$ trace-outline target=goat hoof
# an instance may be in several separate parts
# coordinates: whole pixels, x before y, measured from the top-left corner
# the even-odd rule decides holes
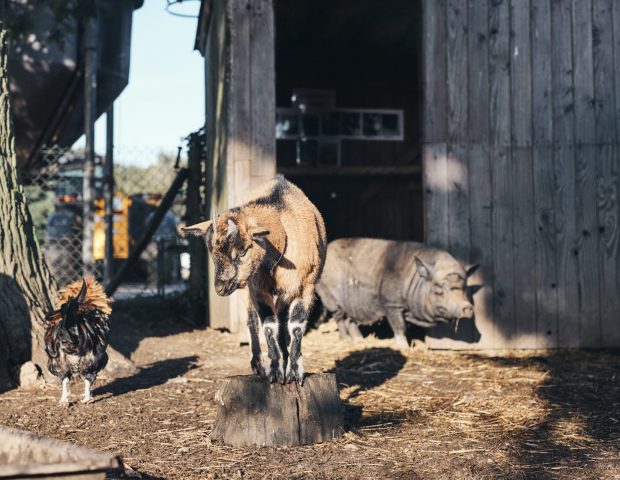
[[[93,401],[93,400],[92,396],[87,396],[89,397],[84,397],[81,399],[81,403],[86,404],[92,403]]]
[[[284,384],[285,382],[285,378],[283,370],[278,368],[271,368],[269,373],[267,376],[269,382],[272,383],[277,383]]]
[[[253,374],[254,374],[261,377],[266,377],[266,374],[265,369],[260,361],[258,362],[252,361],[251,363],[251,367]]]
[[[292,383],[296,383],[301,386],[303,386],[303,384],[304,376],[298,371],[293,370],[289,370],[287,373],[286,378],[286,383],[288,384]]]
[[[59,404],[64,407],[69,407],[70,403],[68,399],[64,398],[59,401]]]

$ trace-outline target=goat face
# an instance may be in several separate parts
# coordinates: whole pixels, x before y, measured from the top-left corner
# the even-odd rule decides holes
[[[258,269],[263,259],[265,252],[264,241],[269,232],[256,224],[253,220],[237,212],[226,212],[218,217],[215,223],[211,220],[187,227],[182,229],[184,234],[202,236],[213,259],[215,273],[214,286],[217,294],[221,296],[228,296],[237,289],[246,287],[248,280]]]

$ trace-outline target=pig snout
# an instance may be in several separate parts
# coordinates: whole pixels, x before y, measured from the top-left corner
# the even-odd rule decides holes
[[[473,317],[474,313],[473,306],[469,304],[469,305],[464,306],[462,309],[462,313],[460,316],[460,318],[466,318],[468,319]]]

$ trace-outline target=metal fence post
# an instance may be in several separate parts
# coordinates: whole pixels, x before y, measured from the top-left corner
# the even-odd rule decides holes
[[[103,176],[103,192],[105,204],[105,248],[104,271],[104,282],[108,283],[112,277],[113,273],[114,243],[114,143],[114,104],[112,104],[106,114],[106,155]]]
[[[83,170],[83,189],[82,198],[83,204],[82,255],[83,271],[84,275],[94,275],[94,261],[93,244],[94,230],[93,205],[95,194],[94,176],[95,172],[94,125],[96,118],[97,68],[97,34],[96,17],[91,17],[86,20],[84,39],[85,67],[84,86],[84,130],[86,139],[85,144],[85,156]]]

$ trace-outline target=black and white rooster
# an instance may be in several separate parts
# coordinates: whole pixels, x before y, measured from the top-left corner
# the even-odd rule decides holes
[[[47,316],[48,325],[45,337],[45,348],[48,355],[48,368],[51,373],[61,379],[62,385],[61,405],[69,406],[69,384],[71,379],[84,380],[84,394],[81,402],[86,403],[92,402],[91,389],[98,373],[106,366],[108,359],[106,349],[108,344],[110,303],[101,285],[92,279],[85,279],[69,284],[60,290],[54,311]]]

